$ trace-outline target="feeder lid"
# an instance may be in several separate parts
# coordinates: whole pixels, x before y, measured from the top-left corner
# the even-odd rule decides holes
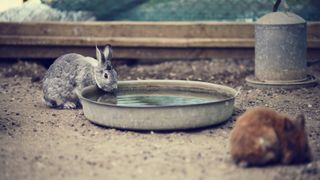
[[[301,17],[293,13],[289,12],[274,12],[267,14],[260,18],[256,21],[256,24],[269,25],[284,25],[295,24],[299,24],[306,23],[306,21]]]

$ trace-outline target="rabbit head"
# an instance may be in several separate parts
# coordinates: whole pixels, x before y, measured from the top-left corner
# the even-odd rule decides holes
[[[290,163],[302,163],[310,161],[312,158],[311,151],[308,143],[308,139],[305,130],[305,117],[303,114],[299,114],[296,118],[291,120],[285,119],[283,127],[285,135],[285,139],[283,141],[284,157],[283,162],[287,164]]]
[[[99,88],[107,92],[112,92],[116,90],[117,88],[117,74],[113,67],[112,66],[111,62],[112,54],[112,50],[111,45],[106,45],[106,46],[102,52],[97,46],[96,49],[96,57],[98,61],[98,65],[95,69],[95,75],[94,73],[96,83]]]

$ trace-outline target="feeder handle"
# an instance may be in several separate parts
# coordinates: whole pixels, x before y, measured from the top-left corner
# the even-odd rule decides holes
[[[281,0],[277,0],[274,5],[273,8],[273,12],[277,12],[278,10],[278,8],[282,1]],[[284,5],[283,3],[286,12],[289,11],[289,7],[286,1],[286,0],[283,1]]]
[[[277,12],[279,6],[281,2],[281,0],[277,0],[274,5],[273,8],[273,12]]]

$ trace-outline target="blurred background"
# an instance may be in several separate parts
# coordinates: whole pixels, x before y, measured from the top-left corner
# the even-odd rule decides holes
[[[275,0],[185,0],[0,0],[0,21],[36,21],[40,20],[57,21],[92,21],[96,20],[101,21],[120,21],[124,20],[135,21],[238,21],[251,22],[271,11]],[[287,0],[290,10],[301,16],[309,21],[320,21],[320,0]]]

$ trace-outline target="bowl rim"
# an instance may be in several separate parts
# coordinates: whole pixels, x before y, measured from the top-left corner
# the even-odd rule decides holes
[[[207,82],[199,81],[177,80],[129,80],[125,81],[120,81],[118,82],[118,86],[128,85],[130,86],[145,85],[165,86],[163,85],[174,85],[177,87],[186,87],[184,88],[193,87],[199,89],[206,89],[203,87],[206,87],[208,92],[211,86],[211,88],[221,89],[227,91],[230,97],[220,100],[211,101],[200,103],[189,104],[175,105],[169,105],[141,106],[133,106],[117,105],[115,104],[98,102],[84,97],[84,94],[88,92],[89,90],[93,89],[97,89],[99,88],[95,85],[88,86],[82,89],[78,96],[81,101],[85,101],[98,105],[121,108],[136,108],[141,109],[141,108],[145,109],[154,108],[161,108],[184,107],[188,107],[205,105],[209,105],[227,102],[235,99],[235,98],[239,92],[232,88],[224,85],[216,84]]]

